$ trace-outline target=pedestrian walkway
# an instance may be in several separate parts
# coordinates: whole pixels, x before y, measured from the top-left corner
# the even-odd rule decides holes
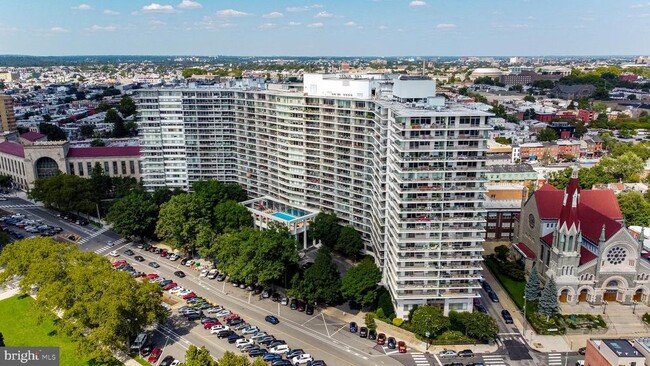
[[[97,254],[102,254],[105,252],[112,250],[116,247],[120,245],[124,244],[128,241],[126,239],[122,238],[113,243],[112,245],[107,245],[98,249],[94,251]]]
[[[506,366],[505,360],[503,356],[499,355],[483,355],[482,357],[484,365],[487,366]]]
[[[513,340],[525,344],[525,341],[523,337],[520,333],[501,333],[497,335],[497,339],[502,342],[505,341],[509,340]]]
[[[419,352],[411,352],[411,355],[416,365],[417,366],[430,366],[430,364],[426,357],[423,353]]]
[[[80,244],[84,244],[89,241],[89,240],[98,236],[111,229],[109,228],[111,227],[105,226],[104,227],[94,232],[88,236],[82,239],[77,243]]]
[[[40,206],[38,206],[34,204],[0,204],[0,208],[36,208]]]
[[[550,366],[561,366],[563,365],[562,360],[562,354],[560,353],[549,353],[551,354],[547,354],[547,365]]]

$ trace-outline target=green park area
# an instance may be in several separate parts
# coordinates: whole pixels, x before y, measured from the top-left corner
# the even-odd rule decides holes
[[[60,348],[60,365],[71,366],[83,366],[118,365],[122,364],[116,361],[110,364],[94,362],[80,357],[76,349],[76,344],[68,337],[58,334],[55,324],[56,320],[54,316],[46,318],[39,322],[36,312],[33,306],[34,301],[31,297],[24,295],[19,295],[0,301],[0,332],[2,332],[6,346],[55,346]]]

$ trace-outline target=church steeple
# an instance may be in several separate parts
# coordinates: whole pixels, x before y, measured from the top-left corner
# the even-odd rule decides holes
[[[578,212],[578,208],[580,193],[580,189],[578,179],[578,173],[577,168],[574,167],[569,183],[564,192],[563,206],[560,213],[560,217],[558,227],[562,229],[564,226],[568,231],[574,226],[577,231],[580,231],[580,225]]]

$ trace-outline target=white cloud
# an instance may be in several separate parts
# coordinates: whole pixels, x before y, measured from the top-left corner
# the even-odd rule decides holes
[[[324,26],[324,24],[320,22],[315,22],[317,23],[311,23],[306,26],[309,28],[319,28]]]
[[[428,4],[424,1],[418,0],[414,0],[410,2],[409,6],[412,7],[418,7],[425,6]]]
[[[163,5],[156,3],[151,3],[151,4],[143,6],[141,10],[142,13],[173,13],[175,10],[172,5]]]
[[[57,27],[54,27],[50,28],[50,32],[55,33],[67,33],[70,31],[66,29],[61,27],[55,26]]]
[[[182,0],[180,4],[177,5],[178,8],[185,9],[198,9],[203,7],[202,4],[199,3],[195,1],[189,0]]]
[[[81,11],[91,10],[92,8],[90,5],[86,4],[81,4],[77,6],[73,6],[72,9],[77,10],[83,10]]]
[[[105,9],[103,12],[103,14],[107,15],[116,16],[120,14],[119,12],[108,9]]]
[[[223,9],[225,10],[220,10],[216,12],[217,16],[222,17],[239,17],[251,15],[248,13],[232,9]]]
[[[353,21],[348,21],[350,22],[346,22],[344,25],[348,27],[354,27],[358,25]]]
[[[272,13],[265,14],[264,13],[263,18],[276,18],[283,17],[283,14],[279,12],[270,12]]]
[[[160,27],[166,25],[166,23],[165,22],[160,20],[155,19],[150,21],[149,20],[149,25],[153,27]]]
[[[211,30],[215,30],[233,27],[237,25],[232,23],[227,22],[222,19],[216,19],[212,17],[204,16],[202,20],[198,24],[199,27],[204,29]]]
[[[277,26],[273,23],[264,23],[259,26],[260,29],[269,29],[274,28]]]
[[[382,25],[378,27],[378,29],[383,30],[387,29],[388,27],[384,25]]]
[[[117,27],[113,25],[105,26],[93,25],[92,27],[88,28],[88,31],[93,32],[112,32],[118,29],[117,28]]]
[[[4,25],[1,22],[0,24],[0,33],[13,33],[18,31],[18,28],[16,27]]]
[[[287,6],[286,11],[291,12],[302,12],[312,10],[319,9],[323,8],[323,5],[317,4],[313,4],[315,5],[302,6],[292,7],[288,7]]]
[[[437,24],[436,28],[439,29],[452,29],[456,28],[456,26],[455,24],[447,23],[439,23],[441,24]]]
[[[322,11],[315,15],[316,18],[330,18],[334,16],[333,14],[326,11]]]
[[[650,7],[650,2],[646,3],[636,4],[629,6],[632,8],[639,8]]]
[[[296,22],[292,21],[287,24],[290,26],[298,26],[302,24],[300,22]]]

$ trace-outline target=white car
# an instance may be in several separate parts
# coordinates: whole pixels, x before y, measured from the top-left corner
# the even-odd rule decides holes
[[[191,267],[195,262],[196,261],[189,259],[191,260],[188,260],[185,264],[186,267]]]
[[[252,340],[248,340],[244,338],[242,338],[236,340],[236,347],[239,348],[240,348],[246,345],[253,344],[253,342]]]
[[[286,344],[282,344],[271,348],[269,351],[270,353],[279,354],[283,354],[288,352],[289,350],[289,346]]]
[[[209,271],[205,269],[201,271],[199,276],[201,277],[205,277],[207,276]]]
[[[114,242],[110,240],[106,242],[106,245],[109,246],[113,246],[114,244]]]
[[[216,317],[224,317],[232,314],[232,312],[224,309],[220,311],[215,314]]]
[[[110,256],[114,257],[118,257],[119,255],[120,254],[116,251],[112,251],[108,253]]]
[[[179,286],[174,288],[169,291],[172,294],[177,294],[181,292],[187,290],[184,288]]]
[[[452,358],[457,356],[457,352],[456,352],[452,350],[445,350],[439,353],[439,355],[440,358]]]
[[[182,297],[183,296],[184,296],[192,292],[192,291],[188,289],[184,289],[184,290],[178,292],[177,294]]]
[[[306,364],[311,361],[313,361],[313,359],[311,355],[309,354],[301,354],[301,355],[294,357],[291,361],[292,365],[301,365]]]
[[[250,334],[254,334],[258,332],[259,332],[259,328],[255,326],[250,326],[248,327],[243,329],[242,332],[243,335]]]
[[[216,269],[212,269],[207,273],[207,277],[210,279],[215,279],[218,274],[218,270]]]
[[[175,253],[171,254],[168,258],[169,260],[174,261],[178,259],[179,257],[179,255]]]
[[[251,338],[251,340],[255,341],[263,338],[267,336],[268,334],[265,332],[257,332],[259,333],[255,333]]]
[[[221,306],[216,306],[206,309],[205,312],[208,313],[215,314],[225,309]]]
[[[230,330],[230,327],[226,325],[215,325],[210,328],[210,333],[212,334],[216,334],[223,330]]]

